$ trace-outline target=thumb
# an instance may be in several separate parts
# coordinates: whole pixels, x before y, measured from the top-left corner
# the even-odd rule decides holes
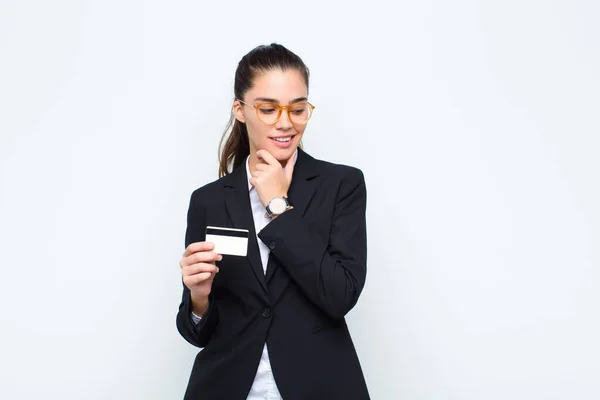
[[[295,164],[294,160],[295,154],[295,153],[287,160],[285,170],[285,174],[288,182],[291,183]]]

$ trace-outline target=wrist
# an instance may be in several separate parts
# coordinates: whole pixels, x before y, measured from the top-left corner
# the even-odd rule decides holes
[[[291,206],[290,207],[286,209],[283,213],[275,215],[274,214],[271,218],[271,220],[273,220],[275,219],[279,216],[288,211],[293,209],[295,207]]]
[[[263,205],[266,208],[273,199],[282,197],[287,199],[288,197],[287,191],[286,193],[282,194],[272,195],[267,197]]]
[[[194,296],[192,293],[191,298],[191,303],[192,312],[196,315],[200,317],[205,314],[208,309],[209,305],[209,301],[208,296]]]
[[[291,205],[288,200],[287,196],[278,196],[271,198],[265,207],[266,211],[266,217],[272,219],[290,209]]]

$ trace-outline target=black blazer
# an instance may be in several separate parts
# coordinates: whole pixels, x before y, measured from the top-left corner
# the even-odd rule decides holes
[[[270,248],[267,272],[263,272],[250,204],[245,162],[227,176],[196,190],[192,194],[188,213],[185,246],[205,239],[206,225],[249,229],[248,257],[224,256],[222,261],[217,263],[220,269],[213,282],[209,308],[197,326],[191,319],[190,291],[185,287],[176,320],[178,331],[190,344],[205,348],[196,356],[185,396],[189,400],[245,400],[252,385],[265,342],[268,346],[271,365],[278,388],[284,400],[366,400],[369,396],[357,355],[344,318],[356,303],[365,283],[366,273],[366,191],[363,173],[358,169],[317,160],[299,149],[288,197],[293,208],[269,223],[257,236]]]

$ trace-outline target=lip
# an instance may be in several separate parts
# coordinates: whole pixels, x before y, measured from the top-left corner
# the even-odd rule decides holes
[[[272,139],[280,138],[291,137],[292,139],[297,135],[295,134],[291,134],[287,135],[274,136],[268,137]]]
[[[284,135],[272,137],[269,137],[275,145],[279,148],[289,148],[292,144],[294,141],[294,137],[297,135],[293,134],[295,135]],[[290,137],[290,140],[286,142],[280,142],[274,139],[279,138],[283,138],[285,137]]]

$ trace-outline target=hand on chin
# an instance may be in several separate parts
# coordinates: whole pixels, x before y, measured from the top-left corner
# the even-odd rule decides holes
[[[287,197],[290,184],[293,176],[294,165],[293,161],[285,170],[282,168],[281,161],[276,157],[283,154],[272,155],[267,149],[262,149],[255,152],[259,162],[255,166],[250,182],[256,190],[262,203],[266,206],[270,200],[276,197]],[[289,154],[290,149],[286,149],[288,154],[287,158],[283,158],[283,161],[287,163],[294,153]]]

